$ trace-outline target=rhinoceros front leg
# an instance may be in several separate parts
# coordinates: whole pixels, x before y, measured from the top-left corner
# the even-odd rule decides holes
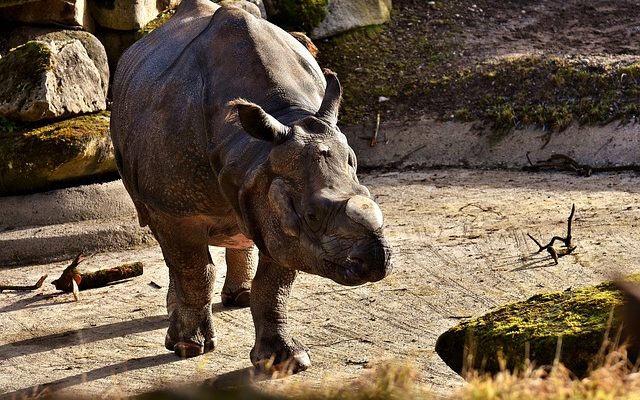
[[[251,310],[256,332],[256,340],[250,355],[252,363],[258,368],[273,371],[285,371],[293,373],[307,369],[311,364],[310,359],[304,346],[289,335],[287,327],[287,304],[290,293],[297,271],[285,268],[270,260],[265,260],[266,257],[260,257],[256,274],[253,280],[251,292]]]
[[[257,252],[255,247],[251,247],[246,249],[239,249],[227,248],[225,251],[225,256],[227,267],[227,273],[221,295],[223,305],[227,307],[248,307],[250,304],[250,296],[252,280],[255,273],[257,262]]]
[[[206,240],[206,230],[181,224],[176,220],[169,224],[157,224],[153,227],[153,231],[160,244],[167,265],[169,269],[170,281],[167,299],[167,310],[169,314],[169,326],[165,339],[165,347],[182,357],[192,357],[213,350],[215,346],[215,336],[211,308],[213,285],[215,281],[215,269],[210,256]]]

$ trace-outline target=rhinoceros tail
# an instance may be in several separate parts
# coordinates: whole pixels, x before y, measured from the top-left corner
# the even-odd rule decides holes
[[[134,205],[136,209],[140,226],[143,227],[149,225],[149,216],[148,211],[145,205],[139,201],[134,200]]]

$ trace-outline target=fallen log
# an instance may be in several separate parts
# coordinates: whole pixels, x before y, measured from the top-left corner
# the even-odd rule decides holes
[[[78,269],[78,265],[85,259],[80,253],[67,268],[63,272],[60,278],[52,282],[56,289],[68,292],[74,292],[73,283],[76,283],[78,290],[83,290],[104,287],[113,282],[126,279],[132,278],[143,274],[143,264],[139,262],[124,264],[116,267],[89,272],[81,273]]]

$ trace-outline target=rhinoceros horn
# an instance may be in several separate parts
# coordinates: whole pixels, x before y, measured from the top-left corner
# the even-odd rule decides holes
[[[316,117],[331,126],[336,126],[338,119],[338,115],[342,94],[342,89],[338,79],[335,73],[327,69],[324,71],[327,84],[324,97],[320,108],[316,114]]]
[[[237,99],[230,104],[237,109],[239,119],[242,126],[245,131],[255,138],[271,142],[275,145],[277,145],[285,141],[291,135],[291,129],[277,120],[266,112],[258,105],[241,99]]]

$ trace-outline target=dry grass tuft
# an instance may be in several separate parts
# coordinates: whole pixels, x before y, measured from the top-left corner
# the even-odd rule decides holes
[[[303,385],[291,387],[286,386],[278,390],[278,394],[286,398],[312,400],[339,399],[347,400],[390,399],[430,399],[434,397],[427,388],[417,383],[418,373],[416,368],[412,364],[391,362],[382,364],[349,384],[339,384],[334,381],[325,382],[320,388],[313,388]]]
[[[524,371],[516,372],[505,370],[495,375],[483,374],[472,370],[467,376],[468,383],[448,398],[452,400],[562,400],[566,399],[595,400],[640,400],[640,374],[637,367],[629,363],[626,352],[623,348],[608,354],[602,366],[594,370],[585,378],[580,380],[561,364],[550,367],[533,368],[530,364]],[[418,383],[418,373],[415,367],[408,364],[384,363],[350,384],[339,384],[335,381],[326,383],[319,388],[313,388],[306,386],[285,386],[278,389],[276,395],[286,398],[312,400],[343,399],[347,400],[384,399],[432,399],[437,398],[427,387]]]
[[[640,374],[635,366],[630,364],[625,349],[620,350],[609,353],[603,365],[590,373],[588,377],[581,380],[576,379],[569,370],[560,364],[550,368],[527,368],[524,372],[514,373],[507,371],[501,372],[494,376],[479,374],[473,371],[467,379],[469,383],[451,398],[470,400],[507,399],[530,400],[549,400],[572,399],[591,400],[622,399],[640,399]]]

